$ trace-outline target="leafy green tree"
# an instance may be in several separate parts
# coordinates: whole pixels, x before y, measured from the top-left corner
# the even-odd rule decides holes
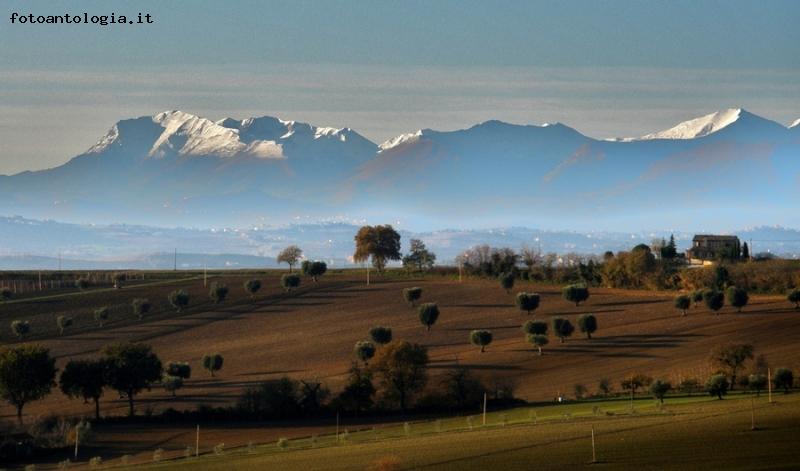
[[[168,299],[169,303],[176,309],[176,312],[180,313],[189,303],[189,295],[186,291],[182,290],[176,290],[169,293]]]
[[[553,331],[555,335],[560,339],[560,343],[564,343],[566,339],[571,336],[575,329],[573,325],[569,320],[564,318],[557,317],[552,320]]]
[[[663,404],[665,395],[673,388],[670,382],[659,379],[657,379],[651,383],[650,388],[650,393]]]
[[[137,343],[120,343],[106,346],[101,351],[106,359],[108,385],[115,390],[127,397],[129,406],[129,415],[134,416],[134,404],[135,396],[144,389],[149,389],[151,385],[160,381],[162,376],[162,364],[158,356],[154,353],[149,345]]]
[[[87,289],[90,285],[90,283],[88,279],[84,278],[78,278],[75,282],[75,287],[82,291]]]
[[[748,387],[752,390],[756,391],[758,397],[760,397],[760,392],[767,387],[768,378],[765,374],[756,373],[752,374],[748,377]]]
[[[418,313],[420,322],[427,327],[427,330],[430,331],[432,326],[436,323],[440,313],[437,303],[425,303],[420,305],[418,309]]]
[[[256,279],[249,279],[244,284],[245,291],[250,295],[251,299],[255,297],[256,293],[261,289],[262,284],[260,280]]]
[[[286,292],[290,292],[294,289],[298,288],[300,286],[301,280],[299,276],[295,274],[284,274],[281,278],[281,285]]]
[[[493,336],[490,330],[473,330],[470,334],[470,341],[473,345],[480,346],[482,354],[485,350],[485,347],[492,343]]]
[[[788,393],[793,386],[794,379],[792,370],[785,368],[778,368],[775,372],[773,379],[773,383],[776,388],[783,388],[785,393]]]
[[[421,298],[422,294],[422,288],[418,287],[412,287],[403,289],[403,297],[405,301],[413,307],[415,307],[417,301]]]
[[[161,380],[161,384],[164,390],[172,394],[172,397],[176,397],[176,392],[183,387],[184,383],[184,379],[178,376],[174,376],[166,374],[164,374]]]
[[[414,270],[420,272],[430,270],[435,263],[436,255],[428,250],[427,249],[423,241],[416,239],[411,239],[409,253],[402,260],[403,267],[409,270]]]
[[[8,301],[12,299],[13,295],[12,291],[8,288],[4,287],[0,289],[0,302],[4,302]]]
[[[736,382],[737,373],[747,359],[753,359],[754,355],[754,347],[749,344],[734,344],[717,347],[713,350],[711,356],[711,360],[713,364],[726,370],[730,378],[730,389],[732,390]]]
[[[395,231],[391,225],[379,225],[375,226],[362,226],[354,238],[356,247],[353,259],[355,263],[365,262],[371,258],[372,264],[380,274],[383,272],[388,261],[401,259],[401,255],[400,251],[401,245],[400,243],[401,235]]]
[[[107,385],[106,378],[106,363],[102,360],[70,360],[65,366],[60,376],[59,383],[60,389],[67,397],[83,399],[85,403],[92,399],[95,406],[95,418],[100,420],[100,400]]]
[[[364,368],[360,368],[357,362],[353,362],[349,371],[347,382],[343,390],[334,401],[334,408],[341,409],[345,411],[357,413],[371,409],[374,403],[373,397],[377,393],[372,381],[373,377],[372,372],[368,369]]]
[[[427,367],[429,360],[427,350],[422,346],[402,341],[389,343],[383,348],[379,350],[371,369],[374,373],[386,400],[397,401],[400,408],[404,411],[415,394],[422,391],[427,383]]]
[[[539,307],[540,303],[540,294],[521,292],[516,295],[515,301],[518,308],[523,311],[526,311],[528,315],[529,315]]]
[[[682,315],[686,317],[686,311],[690,308],[691,304],[691,300],[689,296],[685,295],[680,295],[675,298],[674,303],[675,308],[682,311]]]
[[[577,321],[579,329],[583,333],[587,334],[587,339],[591,339],[591,335],[596,331],[598,327],[596,317],[592,314],[587,314],[579,316]]]
[[[732,306],[737,308],[737,312],[741,312],[742,308],[748,304],[749,298],[748,292],[744,289],[733,286],[727,288],[726,293],[727,302]]]
[[[172,361],[167,363],[167,366],[165,370],[165,374],[172,376],[179,377],[183,379],[189,379],[191,376],[191,365],[187,362],[180,362]]]
[[[27,321],[15,320],[11,322],[11,330],[14,335],[19,339],[23,338],[30,333],[30,323]]]
[[[294,245],[290,245],[282,250],[278,255],[276,259],[277,263],[287,263],[289,266],[289,273],[292,273],[293,268],[298,262],[302,257],[303,251],[298,246]]]
[[[633,398],[634,397],[638,389],[649,386],[652,382],[652,378],[648,376],[643,374],[638,373],[622,380],[620,384],[622,389],[626,391],[630,391]]]
[[[708,379],[706,383],[706,389],[710,395],[719,397],[717,399],[721,399],[727,394],[729,387],[729,383],[725,375],[721,374],[715,374]]]
[[[531,321],[529,320],[524,323],[522,327],[523,332],[527,335],[546,335],[548,330],[548,324],[544,321]]]
[[[322,261],[304,261],[301,268],[303,273],[308,276],[310,276],[315,283],[318,281],[318,278],[327,272],[327,264]]]
[[[212,301],[217,304],[224,302],[227,297],[229,290],[226,285],[215,282],[213,282],[210,287],[209,296]]]
[[[516,275],[512,272],[506,272],[501,274],[498,278],[501,286],[507,293],[510,293],[515,283]]]
[[[132,301],[132,307],[134,315],[141,321],[150,311],[152,307],[151,303],[146,299],[141,298],[137,298]]]
[[[715,290],[707,290],[703,292],[703,297],[706,307],[717,314],[720,309],[724,306],[724,297],[723,293]]]
[[[588,300],[589,296],[589,292],[588,288],[584,285],[570,285],[563,288],[562,294],[565,300],[572,302],[574,302],[576,306],[579,306],[581,302]]]
[[[391,328],[382,326],[377,326],[370,329],[369,334],[373,342],[379,345],[384,345],[392,341],[393,334]]]
[[[59,331],[59,335],[63,335],[67,328],[73,325],[73,318],[62,315],[58,315],[56,319],[56,323]]]
[[[202,357],[202,362],[203,366],[210,374],[213,378],[215,376],[215,372],[221,370],[224,362],[224,357],[219,353],[215,353],[213,354],[207,354]]]
[[[797,288],[790,290],[787,295],[787,299],[790,303],[794,303],[795,307],[795,309],[800,309],[800,288]]]
[[[104,306],[94,310],[93,314],[94,320],[98,323],[100,327],[103,327],[106,320],[108,320],[109,314],[109,308]]]
[[[354,352],[359,360],[361,360],[364,364],[366,366],[371,358],[373,358],[376,352],[376,347],[372,342],[368,341],[358,341],[355,345]]]
[[[23,407],[28,403],[41,399],[50,393],[51,389],[55,384],[54,380],[56,374],[55,359],[51,357],[48,349],[37,345],[23,345],[18,347],[6,348],[0,352],[0,397],[16,408],[16,414],[19,425],[23,424],[22,417]]]
[[[546,335],[536,334],[526,334],[526,340],[537,348],[538,352],[538,355],[542,356],[542,347],[547,345],[549,343],[549,339]]]

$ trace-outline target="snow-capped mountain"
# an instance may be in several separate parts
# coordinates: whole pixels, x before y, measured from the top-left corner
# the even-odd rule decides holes
[[[791,224],[800,190],[800,145],[798,121],[789,128],[738,108],[716,112],[640,138],[598,141],[563,124],[519,125],[490,120],[463,130],[446,132],[424,129],[390,139],[379,146],[349,128],[322,127],[270,117],[211,120],[176,110],[119,122],[94,146],[61,167],[0,177],[0,214],[53,219],[70,222],[125,223],[195,227],[244,226],[313,220],[334,216],[401,223],[414,229],[500,227],[513,225],[581,229],[634,229],[644,227],[737,227],[764,224]]]

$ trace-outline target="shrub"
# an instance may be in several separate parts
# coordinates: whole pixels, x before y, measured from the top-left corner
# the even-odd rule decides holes
[[[591,334],[597,330],[597,321],[595,316],[591,314],[586,314],[580,316],[577,321],[579,328],[581,332],[587,334],[587,339],[591,339]]]
[[[773,383],[776,388],[783,388],[785,393],[788,393],[790,388],[792,388],[794,379],[792,370],[785,368],[778,368],[775,372],[773,379]]]
[[[518,308],[523,311],[527,311],[527,314],[530,315],[532,311],[536,310],[539,306],[540,302],[540,294],[521,292],[517,294],[515,300]]]
[[[731,306],[736,307],[738,312],[741,312],[742,308],[748,304],[749,298],[748,292],[744,289],[732,286],[726,290],[726,295],[727,301]]]
[[[538,334],[528,334],[526,337],[527,341],[532,344],[536,347],[538,351],[538,355],[542,356],[542,347],[549,343],[548,337],[544,335]]]
[[[422,288],[416,287],[407,288],[403,289],[403,297],[405,301],[413,307],[416,307],[416,302],[421,298],[422,292]]]
[[[502,273],[498,278],[501,286],[509,294],[515,283],[515,274],[512,272]]]
[[[298,288],[300,286],[301,280],[299,276],[295,274],[284,274],[281,278],[281,285],[286,292],[290,292],[294,289]]]
[[[485,350],[485,347],[489,345],[492,341],[492,333],[487,330],[473,330],[470,334],[470,341],[473,345],[480,346],[482,354]]]
[[[101,307],[93,311],[93,316],[95,321],[98,322],[99,326],[102,327],[109,316],[109,311],[108,307]]]
[[[724,297],[723,293],[715,290],[708,290],[703,293],[703,297],[706,307],[718,314],[718,312],[724,305]]]
[[[175,290],[170,293],[168,297],[169,303],[180,313],[182,309],[189,305],[189,296],[187,292],[183,290]]]
[[[570,285],[563,288],[562,293],[565,300],[572,302],[577,306],[582,302],[588,300],[589,296],[589,292],[588,288],[584,285]]]
[[[229,290],[227,286],[223,284],[218,284],[217,282],[213,282],[210,287],[209,296],[212,301],[216,304],[222,303],[227,297]]]
[[[717,399],[722,399],[727,392],[729,388],[729,383],[726,376],[722,374],[715,374],[710,377],[706,383],[706,389],[710,395],[719,397]]]
[[[152,306],[150,302],[146,299],[141,298],[137,298],[132,301],[132,307],[134,315],[140,320],[150,311]]]
[[[682,311],[682,315],[685,316],[687,309],[689,309],[691,305],[691,300],[689,296],[685,295],[681,295],[675,298],[674,303],[675,308]]]
[[[546,335],[548,330],[548,324],[544,321],[532,321],[528,320],[523,324],[522,329],[525,334],[536,335]]]
[[[567,319],[557,317],[552,320],[552,324],[554,333],[559,338],[561,343],[565,342],[566,338],[570,337],[574,331],[574,327],[572,323]]]
[[[391,342],[392,338],[392,329],[388,327],[381,326],[377,326],[370,329],[369,333],[370,337],[374,343],[381,345]]]
[[[432,326],[437,322],[440,313],[437,303],[425,303],[420,305],[418,311],[419,319],[422,324],[426,326],[427,330],[430,331]]]

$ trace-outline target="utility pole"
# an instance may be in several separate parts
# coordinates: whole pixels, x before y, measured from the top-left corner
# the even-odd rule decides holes
[[[483,408],[483,414],[482,423],[484,427],[486,425],[487,411],[487,393],[484,393]]]
[[[462,281],[462,276],[463,266],[460,262],[458,266],[459,270],[459,283],[463,282]]]
[[[336,441],[338,444],[339,440],[339,428],[340,418],[339,413],[337,410],[336,419]]]
[[[368,264],[367,267],[367,285],[370,285],[370,268]]]
[[[771,370],[772,369],[768,368],[768,397],[769,403],[772,403],[772,387],[771,374]]]
[[[200,428],[199,423],[196,428],[196,439],[195,456],[196,458],[199,457],[199,442],[200,432]]]
[[[751,395],[751,430],[756,430],[755,422],[754,407],[754,399]]]
[[[177,271],[177,248],[175,248],[174,251],[174,271]]]
[[[592,463],[597,463],[596,457],[595,438],[594,428],[592,424],[591,429],[591,434],[592,454]]]

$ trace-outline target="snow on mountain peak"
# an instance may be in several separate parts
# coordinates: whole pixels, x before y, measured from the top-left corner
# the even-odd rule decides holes
[[[628,140],[678,139],[693,139],[709,135],[722,129],[730,125],[739,120],[746,111],[740,108],[730,108],[683,122],[674,127],[664,131],[648,134],[637,139],[624,139]]]
[[[409,143],[413,143],[418,142],[423,133],[421,129],[414,133],[408,133],[397,136],[386,141],[379,145],[379,148],[381,152]]]
[[[789,126],[790,130],[791,128],[795,128],[799,126],[800,126],[800,118],[799,118],[796,120],[791,124]]]

